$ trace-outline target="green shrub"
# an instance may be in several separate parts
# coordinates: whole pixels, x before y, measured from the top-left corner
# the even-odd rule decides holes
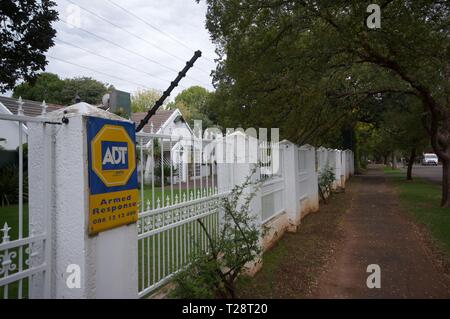
[[[194,260],[187,270],[179,273],[174,278],[176,285],[172,293],[172,297],[176,298],[203,299],[210,299],[223,297],[218,293],[224,289],[221,277],[216,270],[221,264],[215,259],[205,254],[199,254]]]
[[[0,203],[1,207],[13,204],[17,204],[19,199],[19,170],[17,164],[11,164],[0,168]],[[23,181],[23,195],[24,199],[28,199],[28,181],[27,172],[28,171],[24,170]]]
[[[160,163],[156,163],[154,170],[155,177],[155,185],[159,187],[162,186],[161,182],[162,172],[163,170],[164,181],[164,185],[166,186],[170,185],[171,169],[171,165],[165,163],[163,164],[163,168],[161,171],[161,163],[159,162]],[[172,176],[176,176],[177,172],[176,168],[172,166]]]
[[[335,178],[334,169],[327,165],[320,171],[318,179],[319,191],[320,195],[322,199],[325,203],[327,202],[327,198],[331,196],[332,192],[332,186],[334,182]]]
[[[200,219],[197,220],[208,239],[209,253],[201,253],[194,257],[189,267],[174,276],[176,286],[172,293],[172,297],[179,298],[235,298],[235,281],[238,276],[247,270],[247,265],[255,260],[262,253],[258,238],[262,235],[260,225],[250,211],[250,204],[259,186],[259,182],[252,182],[251,177],[255,172],[254,170],[242,185],[235,186],[229,195],[223,198],[217,208],[222,210],[223,214],[219,230],[209,232]],[[246,193],[246,189],[252,189],[251,192]]]

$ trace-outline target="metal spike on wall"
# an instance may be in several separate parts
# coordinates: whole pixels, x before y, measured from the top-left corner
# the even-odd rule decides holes
[[[159,100],[155,102],[154,106],[150,109],[144,119],[141,120],[139,124],[136,128],[136,132],[138,132],[147,124],[149,120],[156,112],[173,90],[179,83],[182,78],[186,76],[187,71],[193,66],[195,62],[202,54],[200,50],[195,52],[193,57],[186,64],[182,71],[180,71],[174,81],[173,80],[167,90],[165,90]]]
[[[41,115],[45,115],[46,113],[47,107],[47,105],[44,99],[41,105],[42,109],[42,111]]]
[[[17,102],[18,104],[17,115],[24,115],[23,110],[23,105],[24,103],[21,97],[22,96],[20,96]]]

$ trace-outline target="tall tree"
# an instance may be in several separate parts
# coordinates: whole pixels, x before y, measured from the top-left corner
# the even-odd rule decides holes
[[[232,114],[248,115],[239,117],[257,124],[267,124],[269,119],[276,125],[283,127],[285,136],[300,141],[321,135],[335,125],[343,116],[345,121],[357,114],[361,106],[372,97],[382,97],[387,94],[410,95],[420,102],[424,111],[423,122],[428,132],[431,144],[443,163],[442,206],[450,204],[448,194],[448,170],[450,163],[450,132],[449,29],[450,3],[437,0],[386,0],[381,3],[381,29],[369,29],[365,22],[367,15],[367,3],[355,1],[311,1],[245,0],[241,1],[207,0],[207,26],[222,58],[215,73],[215,80],[218,90],[224,90],[233,102],[226,104]]]
[[[407,180],[412,180],[412,169],[414,162],[419,154],[429,145],[429,140],[427,133],[422,125],[421,104],[415,99],[404,95],[403,99],[396,99],[385,102],[391,106],[384,112],[379,126],[380,136],[379,145],[381,149],[389,150],[389,153],[394,157],[396,152],[398,152],[408,159],[408,163],[406,177]]]
[[[40,101],[44,100],[49,103],[53,103],[57,104],[61,103],[61,92],[64,86],[64,81],[60,79],[58,75],[51,73],[43,72],[36,76],[33,82],[24,82],[16,86],[13,91],[13,97],[17,98],[20,97],[27,99],[36,101]]]
[[[64,84],[63,88],[61,92],[61,104],[65,105],[69,105],[74,102],[74,98],[77,94],[83,102],[95,105],[101,103],[103,95],[109,91],[112,87],[112,86],[99,81],[89,77],[75,77],[73,78],[68,78],[63,80]]]
[[[395,111],[386,114],[387,125],[397,128],[396,134],[394,135],[397,148],[399,150],[403,153],[408,160],[406,179],[408,180],[412,180],[412,171],[413,165],[416,159],[429,144],[429,139],[424,129],[421,125],[421,119],[420,112],[413,113],[407,112],[400,114]]]
[[[210,92],[204,88],[199,86],[193,86],[184,90],[178,94],[175,98],[174,102],[168,104],[168,108],[172,109],[177,107],[181,111],[184,117],[192,128],[194,124],[194,120],[201,120],[203,129],[210,127],[213,123],[209,117],[208,114],[209,109],[208,106],[210,96]]]
[[[17,98],[20,96],[23,98],[38,101],[46,100],[46,102],[64,105],[69,105],[74,103],[75,96],[78,95],[83,102],[94,104],[99,104],[102,100],[103,95],[112,87],[94,79],[87,77],[79,77],[63,79],[60,79],[58,75],[44,72],[39,74],[33,81],[21,83],[22,84],[16,86],[13,91],[13,97]]]
[[[13,89],[17,81],[21,79],[28,81],[32,79],[38,71],[44,70],[48,62],[46,61],[45,52],[54,45],[53,39],[56,33],[51,24],[58,19],[57,11],[52,8],[56,5],[53,1],[43,0],[39,1],[35,0],[1,0],[0,6],[0,92],[4,92],[8,90]]]
[[[149,110],[154,104],[162,95],[162,92],[158,90],[154,89],[142,89],[134,92],[131,96],[131,108],[133,113],[140,112],[145,112]]]

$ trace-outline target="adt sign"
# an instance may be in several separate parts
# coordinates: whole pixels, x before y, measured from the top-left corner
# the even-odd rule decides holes
[[[135,131],[133,123],[99,118],[89,117],[87,121],[90,202],[89,209],[89,234],[95,234],[101,231],[137,221],[137,202],[138,198],[135,141]]]
[[[90,118],[88,122],[88,134],[92,131],[92,139],[90,143],[91,159],[91,163],[93,172],[101,181],[106,187],[121,186],[126,185],[132,176],[136,171],[135,146],[134,139],[135,138],[134,127],[132,123],[114,121],[117,123],[112,125],[110,120],[95,118]],[[95,176],[91,176],[94,182],[96,180]],[[137,182],[137,174],[136,176],[136,184]]]
[[[101,141],[102,155],[102,170],[113,170],[128,169],[128,146],[126,142],[119,142]]]

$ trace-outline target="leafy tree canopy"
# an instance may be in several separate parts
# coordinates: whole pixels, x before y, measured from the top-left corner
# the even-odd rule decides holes
[[[15,87],[13,91],[13,97],[17,98],[20,96],[23,98],[36,101],[40,101],[44,100],[49,103],[55,103],[57,104],[61,102],[61,90],[63,89],[64,83],[56,74],[43,72],[39,74],[32,82],[25,82]]]
[[[61,92],[61,104],[67,105],[73,103],[75,97],[77,93],[82,101],[91,104],[95,105],[101,103],[103,95],[109,91],[113,87],[108,85],[89,77],[75,77],[73,78],[64,79],[64,84],[63,88]]]
[[[17,98],[20,96],[25,99],[40,101],[45,100],[46,102],[64,105],[69,105],[74,103],[74,97],[78,94],[82,101],[88,103],[95,105],[100,103],[104,94],[112,88],[101,82],[88,77],[79,77],[64,79],[60,79],[58,75],[44,72],[39,74],[33,81],[23,83],[15,87],[12,96]]]
[[[53,39],[56,33],[51,24],[58,19],[58,15],[57,11],[53,9],[55,5],[54,1],[42,0],[1,0],[0,6],[0,92],[4,92],[13,88],[18,80],[23,79],[27,81],[31,80],[39,71],[44,70],[47,63],[45,55],[48,49],[54,45]]]
[[[162,92],[158,90],[154,89],[141,89],[143,90],[138,90],[131,95],[131,105],[132,111],[133,113],[140,112],[145,112],[149,110],[162,95]]]
[[[194,123],[194,120],[201,120],[203,129],[213,126],[213,122],[209,115],[209,101],[211,94],[208,90],[200,86],[193,86],[184,90],[176,96],[174,102],[168,104],[168,108],[172,109],[177,108],[179,109],[190,126],[193,127]]]
[[[366,2],[350,1],[207,0],[207,27],[222,57],[214,75],[216,90],[213,106],[224,125],[280,127],[282,136],[298,143],[319,143],[340,130],[339,126],[355,125],[359,120],[370,121],[379,99],[389,94],[407,94],[421,102],[431,119],[433,111],[438,121],[448,106],[447,98],[450,87],[448,79],[449,29],[449,18],[450,6],[448,2],[428,0],[407,1],[401,0],[386,0],[381,3],[381,29],[369,29],[364,22],[368,15]]]
[[[379,120],[375,125],[365,123],[365,125],[359,123],[356,129],[361,138],[359,145],[360,149],[366,156],[372,155],[379,159],[382,158],[386,159],[392,152],[398,151],[405,157],[409,155],[413,149],[418,154],[429,146],[429,138],[422,124],[423,119],[421,114],[422,106],[418,100],[408,96],[403,96],[403,98],[387,100],[385,102],[388,106],[387,110],[383,112]]]

